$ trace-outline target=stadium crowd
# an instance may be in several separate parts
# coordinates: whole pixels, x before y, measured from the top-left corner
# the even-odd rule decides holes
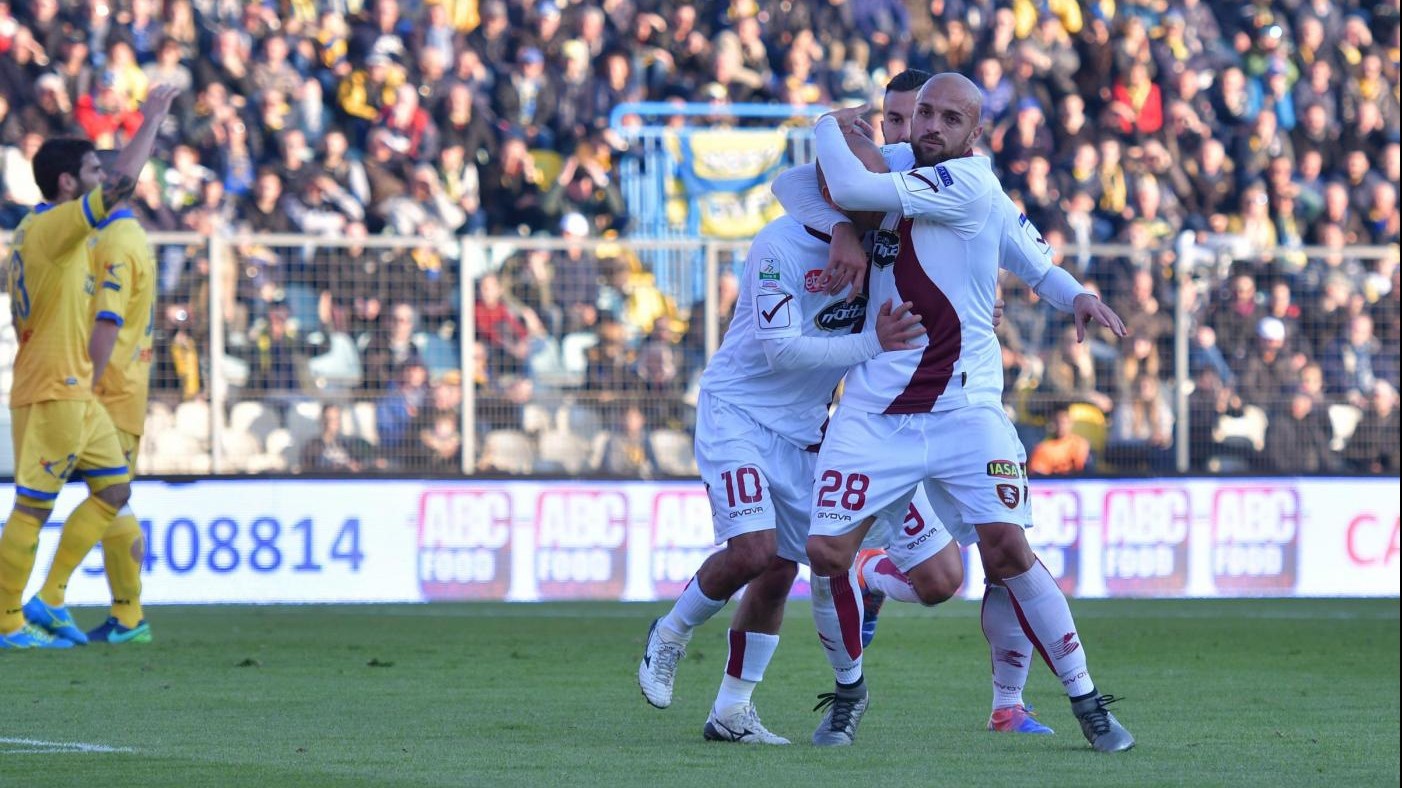
[[[301,465],[320,469],[401,466],[452,470],[457,449],[458,365],[478,386],[480,429],[518,429],[541,381],[533,360],[543,347],[584,352],[577,391],[623,416],[614,436],[594,447],[594,468],[629,475],[657,472],[646,429],[687,426],[684,392],[704,361],[701,317],[683,315],[628,252],[522,252],[479,282],[475,315],[477,354],[465,363],[437,364],[433,349],[456,346],[459,235],[627,236],[630,220],[617,177],[629,145],[608,126],[609,110],[623,101],[829,103],[880,100],[886,80],[907,68],[967,73],[984,92],[985,143],[1010,191],[1071,267],[1131,321],[1133,341],[1082,344],[1011,288],[1002,329],[1009,395],[1040,473],[1170,468],[1175,431],[1171,392],[1175,307],[1191,316],[1189,429],[1196,464],[1287,472],[1398,472],[1399,287],[1397,257],[1356,259],[1350,247],[1399,243],[1399,4],[1346,1],[1068,0],[742,0],[690,3],[667,0],[347,0],[23,0],[0,4],[0,227],[11,228],[41,200],[28,163],[44,138],[74,133],[116,146],[141,122],[136,108],[152,83],[186,88],[132,207],[151,231],[294,233],[360,239],[385,234],[420,238],[413,251],[238,247],[238,264],[221,271],[185,249],[162,249],[159,388],[174,398],[199,398],[209,276],[225,277],[231,349],[248,364],[247,389],[271,397],[299,390],[298,365],[338,332],[354,338],[364,397],[378,400],[377,447],[306,444]],[[1184,230],[1234,258],[1231,266],[1197,266],[1190,287],[1177,286],[1175,241]],[[1121,256],[1082,258],[1074,250],[1083,243],[1121,243]],[[730,274],[722,279],[721,319],[731,314],[738,286]],[[1221,425],[1253,422],[1255,439],[1225,440]],[[1344,442],[1329,414],[1339,405],[1355,428]],[[343,414],[325,410],[326,437]]]

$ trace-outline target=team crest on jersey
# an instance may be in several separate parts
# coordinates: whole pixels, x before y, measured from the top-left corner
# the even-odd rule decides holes
[[[996,490],[1001,501],[1008,509],[1016,509],[1021,501],[1022,497],[1020,488],[1016,485],[1012,484],[998,484]]]
[[[767,289],[774,289],[776,290],[780,288],[780,272],[778,268],[777,261],[773,259],[766,259],[762,261],[762,265],[758,276],[760,287]]]
[[[867,299],[865,295],[860,295],[851,304],[842,299],[831,303],[817,314],[814,319],[815,326],[824,331],[833,332],[851,328],[865,319],[867,305]]]
[[[876,232],[873,238],[872,253],[872,263],[879,268],[885,268],[894,264],[899,254],[901,242],[899,234],[892,230],[883,229]]]
[[[823,271],[820,269],[810,269],[805,274],[805,291],[811,293],[819,293],[822,289],[821,280]]]
[[[1049,244],[1043,237],[1024,212],[1019,218],[1019,223],[1024,232],[1043,254],[1050,255],[1051,251]]]

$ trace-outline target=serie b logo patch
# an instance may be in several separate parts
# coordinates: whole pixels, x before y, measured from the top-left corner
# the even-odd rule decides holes
[[[1010,509],[1016,509],[1021,501],[1022,498],[1020,489],[1017,485],[1011,484],[997,484],[996,489],[999,497],[1002,503]]]

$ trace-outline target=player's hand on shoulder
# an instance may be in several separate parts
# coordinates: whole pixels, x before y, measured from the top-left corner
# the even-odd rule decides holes
[[[854,301],[861,291],[868,265],[868,258],[862,245],[860,235],[851,223],[843,222],[833,226],[828,264],[823,273],[820,282],[831,296],[840,293],[848,289],[847,303]]]
[[[876,326],[877,335],[883,350],[889,351],[913,349],[917,346],[911,342],[925,332],[920,321],[920,317],[911,312],[912,302],[905,302],[895,307],[888,299],[881,307],[878,314]]]
[[[1075,316],[1078,342],[1084,342],[1086,331],[1086,326],[1092,321],[1111,330],[1116,336],[1122,338],[1128,335],[1127,329],[1123,321],[1109,306],[1105,304],[1097,297],[1089,293],[1083,293],[1075,298],[1073,304]]]

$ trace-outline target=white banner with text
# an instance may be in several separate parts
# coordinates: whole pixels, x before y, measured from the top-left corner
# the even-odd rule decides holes
[[[700,482],[249,480],[178,482],[137,481],[132,501],[145,532],[144,599],[149,604],[218,603],[412,602],[447,600],[653,600],[674,598],[714,548],[709,504]],[[1067,593],[1079,597],[1397,596],[1399,592],[1399,482],[1394,479],[1033,480],[1034,527],[1027,533],[1036,551]],[[36,568],[26,594],[37,591],[59,541],[61,519],[81,501],[84,489],[71,484],[59,499],[52,522],[42,532]],[[71,582],[67,596],[72,604],[103,604],[108,598],[100,550],[94,550]],[[975,551],[965,551],[965,597],[981,594],[982,571]],[[795,595],[806,595],[807,583],[800,580]]]

